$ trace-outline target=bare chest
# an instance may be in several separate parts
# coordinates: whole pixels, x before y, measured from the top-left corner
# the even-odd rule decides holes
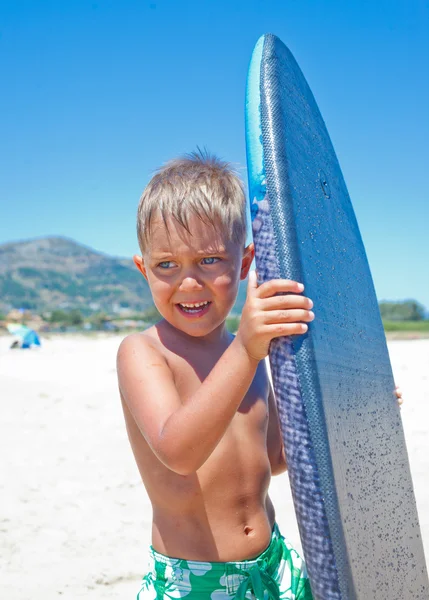
[[[183,358],[176,355],[168,358],[168,360],[174,376],[176,388],[184,404],[195,393],[212,370],[218,359],[217,357],[207,357],[203,356],[188,358]],[[237,411],[236,417],[233,421],[242,421],[243,417],[247,417],[246,422],[251,421],[254,426],[259,427],[264,425],[268,418],[268,404],[267,400],[268,396],[269,384],[264,364],[262,362],[258,367],[257,371],[253,380]]]

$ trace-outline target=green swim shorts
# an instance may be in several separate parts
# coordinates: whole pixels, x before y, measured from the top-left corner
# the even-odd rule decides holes
[[[312,600],[311,590],[304,561],[280,533],[275,523],[270,544],[264,552],[255,559],[236,562],[203,562],[171,558],[157,552],[151,546],[149,553],[149,570],[143,579],[141,589],[137,596],[137,600],[154,600],[184,598],[188,600],[224,600],[232,598],[238,600]]]

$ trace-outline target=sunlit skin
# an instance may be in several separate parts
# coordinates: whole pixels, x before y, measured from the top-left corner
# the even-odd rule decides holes
[[[246,248],[237,242],[229,241],[217,230],[195,217],[190,219],[192,235],[176,222],[171,220],[167,231],[162,220],[156,219],[152,226],[150,243],[143,256],[134,256],[135,264],[149,283],[154,302],[159,312],[170,325],[186,335],[203,339],[211,342],[225,336],[225,320],[235,301],[239,282],[246,277],[254,255],[253,243]],[[178,308],[178,303],[195,303],[209,300],[208,312],[201,318],[186,318]]]
[[[127,336],[119,348],[117,366],[121,399],[130,443],[153,509],[152,544],[157,551],[170,556],[191,560],[226,562],[254,558],[268,546],[276,512],[267,493],[271,477],[287,469],[275,402],[264,361],[271,338],[302,333],[314,318],[312,301],[304,295],[296,282],[277,280],[257,286],[255,277],[249,278],[248,295],[243,309],[239,331],[235,337],[226,330],[225,320],[235,301],[239,282],[247,277],[254,255],[253,244],[246,247],[230,240],[216,229],[195,217],[190,219],[191,235],[170,219],[168,232],[160,218],[154,221],[148,246],[142,256],[135,255],[134,262],[149,284],[156,305],[163,318],[159,323],[143,332]],[[182,310],[178,305],[199,303],[210,301],[208,308]]]
[[[155,220],[151,228],[150,242],[142,256],[134,256],[135,264],[150,285],[154,302],[163,318],[157,325],[125,339],[118,353],[118,372],[122,403],[130,441],[140,472],[153,507],[152,544],[160,553],[189,559],[221,561],[240,560],[256,556],[267,547],[275,519],[274,509],[268,494],[269,477],[286,469],[276,410],[264,361],[258,362],[231,348],[234,338],[225,328],[225,320],[235,301],[239,282],[247,277],[254,255],[253,243],[247,247],[229,240],[216,229],[196,217],[190,219],[191,235],[171,219],[166,230],[162,219]],[[202,414],[197,415],[199,402],[180,426],[172,426],[171,444],[176,447],[178,429],[185,434],[189,425],[191,443],[199,449],[211,434],[212,429],[222,428],[223,433],[201,466],[194,472],[181,474],[168,467],[158,439],[168,437],[168,415],[174,419],[205,387],[207,395],[201,398]],[[181,303],[199,303],[207,300],[211,303],[203,315],[188,316],[177,307]],[[227,418],[222,403],[232,404],[242,399]],[[228,393],[236,387],[237,392],[227,401]],[[249,368],[240,366],[251,362],[252,374],[248,375]],[[303,306],[308,300],[296,296]]]

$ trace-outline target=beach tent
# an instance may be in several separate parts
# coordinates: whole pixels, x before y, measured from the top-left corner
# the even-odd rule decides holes
[[[15,342],[11,347],[18,347],[24,349],[29,348],[33,346],[41,346],[40,339],[37,333],[33,330],[21,324],[8,324],[7,327],[8,331],[17,338],[17,343]]]

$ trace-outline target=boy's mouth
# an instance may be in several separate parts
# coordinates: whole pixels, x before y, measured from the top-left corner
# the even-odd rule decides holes
[[[203,301],[205,302],[191,303],[180,303],[176,304],[177,307],[183,315],[187,316],[196,317],[194,316],[200,317],[206,314],[211,304],[211,301]]]

